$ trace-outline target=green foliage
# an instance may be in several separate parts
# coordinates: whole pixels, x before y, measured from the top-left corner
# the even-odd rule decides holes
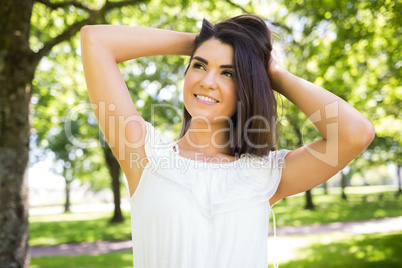
[[[369,118],[374,124],[377,136],[373,143],[366,152],[364,156],[365,161],[354,162],[358,165],[351,170],[358,172],[371,165],[380,165],[387,161],[399,162],[401,158],[401,136],[399,132],[402,127],[402,115],[400,111],[402,93],[401,80],[402,54],[398,46],[402,41],[402,21],[399,15],[402,5],[401,1],[323,1],[318,4],[314,1],[292,0],[282,0],[275,11],[272,19],[288,27],[278,29],[288,47],[286,63],[290,71],[333,92],[350,103]],[[283,132],[301,130],[306,118],[300,115],[299,111],[291,107],[287,114],[288,123]],[[317,138],[317,133],[314,128],[305,128],[302,133],[307,142]]]

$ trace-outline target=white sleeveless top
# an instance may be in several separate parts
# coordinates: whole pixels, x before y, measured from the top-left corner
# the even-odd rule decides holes
[[[148,162],[145,167],[138,186],[130,200],[132,229],[133,256],[134,268],[267,268],[268,263],[267,252],[269,218],[271,209],[269,201],[276,191],[281,177],[281,172],[287,150],[273,151],[265,158],[246,155],[233,162],[205,162],[193,160],[180,156],[177,145],[169,138],[157,132],[151,124],[146,121],[147,129],[145,147]]]

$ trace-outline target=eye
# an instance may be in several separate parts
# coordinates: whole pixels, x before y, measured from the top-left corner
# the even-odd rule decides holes
[[[231,78],[233,77],[233,72],[231,71],[226,70],[222,72],[222,75],[224,75]]]
[[[202,64],[198,63],[194,63],[193,66],[194,69],[200,69],[205,70],[204,66]]]

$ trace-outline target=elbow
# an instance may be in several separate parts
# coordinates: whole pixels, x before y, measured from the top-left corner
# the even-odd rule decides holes
[[[353,131],[350,136],[349,141],[352,146],[356,148],[358,148],[362,151],[366,149],[371,143],[373,140],[375,136],[375,129],[372,123],[367,120],[367,119],[358,126],[355,126],[354,130]]]
[[[88,38],[90,34],[90,26],[86,25],[87,26],[83,26],[80,31],[81,47],[82,52],[88,45],[88,42],[89,38]]]
[[[82,55],[86,54],[87,55],[93,55],[99,52],[99,49],[103,49],[103,40],[101,40],[101,33],[98,26],[96,25],[86,25],[81,28],[80,33],[81,43],[81,47]]]
[[[90,30],[91,32],[90,26],[86,25],[87,26],[83,26],[80,31],[81,51],[81,55],[83,58],[84,60],[84,55],[86,55],[90,50],[91,52],[89,41]]]
[[[369,146],[374,139],[375,137],[375,129],[374,125],[370,122],[368,128],[367,136],[368,140],[367,140],[368,142],[367,146]]]
[[[99,46],[103,43],[102,36],[101,28],[97,25],[86,25],[81,28],[80,33],[81,41],[82,45],[94,47],[95,46]]]
[[[87,37],[90,30],[90,26],[88,25],[86,25],[82,27],[80,31],[80,34],[81,40],[85,39]]]
[[[364,149],[368,147],[371,143],[375,137],[375,129],[373,124],[367,120],[367,122],[365,125],[364,132],[363,130],[362,137],[362,143],[364,147]]]
[[[93,39],[93,27],[95,27],[90,25],[86,25],[82,27],[80,31],[81,42],[86,43],[87,41],[91,39],[91,35]]]

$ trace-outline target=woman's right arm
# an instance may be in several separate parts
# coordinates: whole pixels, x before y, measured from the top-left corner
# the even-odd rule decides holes
[[[125,174],[128,180],[131,195],[133,194],[139,181],[145,162],[140,160],[146,157],[144,147],[146,128],[145,122],[136,109],[127,88],[119,69],[117,63],[141,57],[155,55],[191,55],[195,34],[177,32],[159,29],[133,26],[95,25],[93,26],[86,26],[81,29],[81,50],[85,76],[89,97],[100,127],[108,143]]]

